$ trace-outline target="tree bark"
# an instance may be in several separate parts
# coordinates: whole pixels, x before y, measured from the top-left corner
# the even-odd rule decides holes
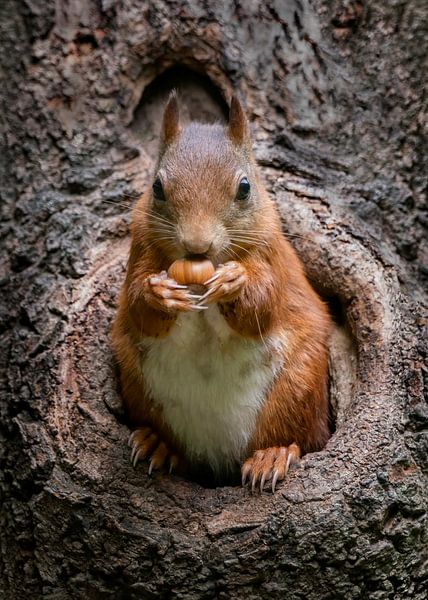
[[[426,306],[426,163],[423,152],[426,115],[423,87],[427,9],[425,0],[360,2],[352,0],[271,0],[261,3],[169,0],[149,2],[134,0],[5,0],[0,8],[2,132],[1,235],[3,249],[0,260],[1,310],[1,598],[149,599],[168,598],[423,599],[427,592],[428,408],[423,396],[426,348],[421,307]],[[256,152],[268,189],[276,198],[287,234],[304,262],[312,283],[329,302],[337,323],[331,346],[331,398],[335,429],[324,451],[305,456],[276,494],[253,495],[239,487],[206,487],[162,473],[149,477],[144,463],[132,469],[110,345],[110,328],[127,261],[129,208],[151,179],[163,98],[172,86],[178,87],[190,118],[223,118],[231,91],[239,91],[252,122]]]

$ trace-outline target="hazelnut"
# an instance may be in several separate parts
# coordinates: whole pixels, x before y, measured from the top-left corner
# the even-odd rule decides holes
[[[213,263],[207,259],[196,260],[178,259],[168,268],[168,276],[174,279],[177,283],[185,285],[192,284],[202,284],[213,276],[215,271]]]

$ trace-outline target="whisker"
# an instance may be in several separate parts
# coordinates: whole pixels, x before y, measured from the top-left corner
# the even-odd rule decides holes
[[[228,229],[228,233],[231,235],[240,235],[257,238],[263,237],[262,233],[261,231],[259,235],[257,232],[241,231],[229,231]]]
[[[123,199],[129,202],[129,207],[132,203],[132,202],[138,199],[142,196],[142,192],[135,192],[130,194],[122,193],[120,194],[122,201],[118,201],[110,200],[102,197],[102,201],[107,203],[116,204],[123,203]]]
[[[240,249],[240,250],[244,251],[248,254],[250,254],[250,251],[247,249],[241,246],[240,245],[233,242],[231,242],[230,245]],[[237,255],[236,251],[235,254]]]
[[[254,242],[259,242],[263,240],[260,238],[250,238],[242,236],[233,235],[229,237],[231,238],[231,239],[239,241],[251,243]]]
[[[227,227],[226,229],[229,234],[237,239],[241,236],[241,242],[243,238],[247,238],[249,240],[258,240],[264,237],[265,233],[261,230],[249,230],[230,228]],[[290,233],[286,231],[282,231],[283,235],[288,238],[293,238],[308,239],[310,236],[302,234]]]
[[[259,228],[255,227],[251,228],[247,227],[248,228],[241,228],[231,227],[227,226],[227,229],[231,231],[245,231],[252,232],[250,231],[259,232],[263,232],[264,230],[263,228]]]
[[[235,251],[230,247],[229,246],[228,251],[232,253],[232,254],[235,258],[239,259],[239,256],[237,252]]]
[[[259,235],[244,233],[246,232],[228,232],[228,234],[232,237],[243,237],[247,239],[260,239],[264,236]]]
[[[173,223],[170,223],[166,221],[161,220],[149,215],[147,215],[147,221],[153,228],[160,229],[164,229],[170,231],[174,231],[175,227]],[[138,210],[137,213],[141,214]]]
[[[283,235],[288,238],[293,238],[306,240],[311,239],[309,238],[311,237],[300,234],[292,234],[285,232],[283,232]]]
[[[174,239],[173,238],[169,239],[165,238],[156,238],[149,241],[145,242],[144,246],[146,250],[148,250],[152,248],[157,246],[160,242],[164,242],[168,246],[172,248],[173,248],[173,243]]]
[[[256,247],[260,246],[264,246],[268,248],[269,248],[269,243],[265,240],[257,239],[259,240],[249,240],[247,239],[235,237],[231,240],[243,243],[247,243],[251,245]]]
[[[241,236],[231,236],[231,239],[234,240],[244,242],[250,242],[248,243],[254,242],[258,242],[263,241],[259,238],[249,238]]]
[[[105,203],[119,207],[125,209],[130,209],[131,207],[131,205],[118,201],[113,201],[105,199],[102,199],[102,202]]]
[[[162,241],[166,241],[170,242],[175,240],[174,236],[173,236],[159,235],[161,236],[156,236],[155,241],[158,242]]]
[[[269,351],[269,350],[266,343],[261,331],[261,329],[259,321],[256,310],[254,313],[260,337],[265,348],[268,353]]]
[[[146,214],[150,215],[156,218],[164,220],[170,222],[170,219],[169,219],[162,215],[149,208],[145,210]]]
[[[156,231],[162,232],[171,233],[174,231],[174,228],[165,224],[155,222],[155,223],[152,224],[152,229]]]
[[[149,250],[154,246],[156,245],[156,240],[153,240],[149,241],[144,241],[144,247],[145,251]]]
[[[151,219],[168,224],[169,225],[173,225],[172,221],[153,212],[149,210],[144,210],[137,208],[136,211],[147,216]]]
[[[226,227],[227,231],[230,232],[248,234],[259,235],[264,233],[265,232],[261,229],[239,229]]]

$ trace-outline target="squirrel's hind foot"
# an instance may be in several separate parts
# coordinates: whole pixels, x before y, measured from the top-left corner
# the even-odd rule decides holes
[[[176,454],[172,453],[164,442],[160,440],[157,434],[149,427],[141,427],[132,432],[127,443],[131,448],[131,462],[135,468],[138,461],[150,457],[149,469],[148,470],[149,475],[155,470],[160,469],[169,464],[169,474],[178,466],[178,458]]]
[[[290,466],[299,459],[301,454],[299,446],[294,443],[288,446],[274,447],[258,450],[248,459],[244,463],[241,468],[242,478],[242,485],[251,484],[251,490],[253,493],[258,485],[261,493],[266,483],[271,481],[272,492],[274,493],[277,482],[285,478]]]

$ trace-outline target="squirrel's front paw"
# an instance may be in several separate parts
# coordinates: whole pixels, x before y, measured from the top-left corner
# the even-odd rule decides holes
[[[145,301],[153,308],[169,313],[173,313],[177,311],[200,311],[206,308],[196,303],[202,299],[199,295],[192,294],[187,286],[179,284],[173,279],[169,278],[165,270],[159,274],[149,276],[145,279],[143,289]]]
[[[234,261],[229,261],[223,265],[219,265],[214,274],[204,285],[208,287],[207,292],[201,296],[200,301],[202,304],[221,302],[229,302],[234,300],[239,294],[247,281],[247,273],[245,268],[241,263]]]

